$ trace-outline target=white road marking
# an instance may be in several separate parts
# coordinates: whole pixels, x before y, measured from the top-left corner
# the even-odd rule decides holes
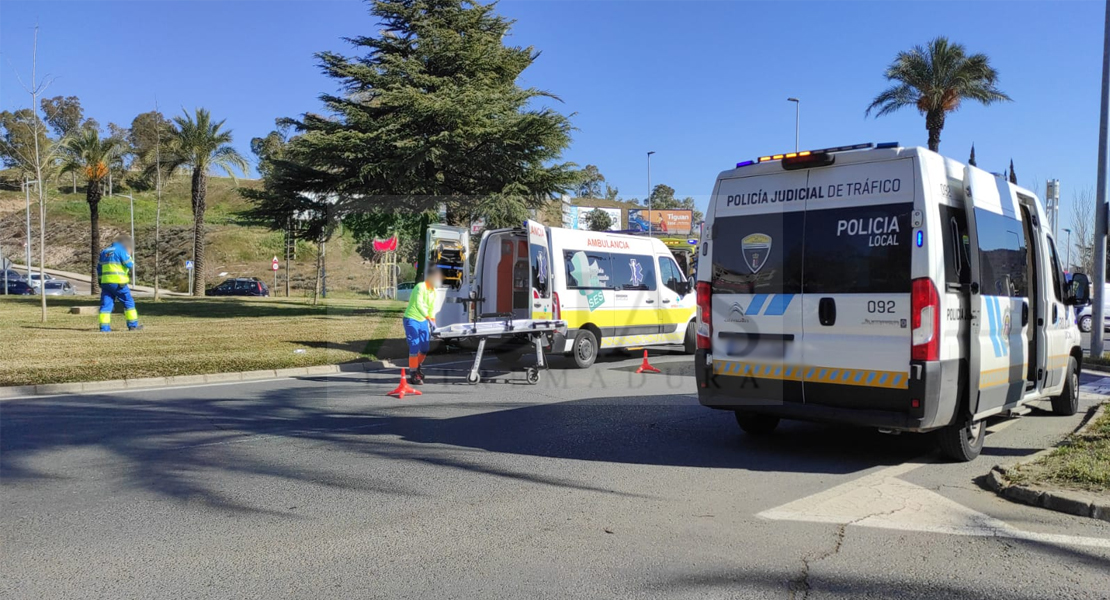
[[[761,512],[757,516],[769,519],[827,523],[896,530],[1026,540],[1060,545],[1081,546],[1110,549],[1110,539],[1034,532],[1018,529],[998,519],[968,508],[935,492],[897,478],[927,463],[907,463],[887,468],[807,497]]]

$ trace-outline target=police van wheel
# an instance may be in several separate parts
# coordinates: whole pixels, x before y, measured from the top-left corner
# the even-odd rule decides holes
[[[769,435],[775,430],[780,420],[779,418],[773,416],[749,413],[740,411],[735,411],[735,417],[739,426],[745,433],[756,436]]]
[[[596,359],[598,350],[598,344],[597,339],[593,333],[586,329],[580,329],[575,337],[573,344],[572,357],[575,363],[578,368],[588,368],[593,365]]]
[[[683,347],[684,353],[688,355],[693,355],[696,351],[696,331],[694,322],[690,322],[686,329]]]
[[[958,462],[968,462],[978,457],[983,447],[986,427],[984,421],[974,421],[968,420],[945,427],[938,432],[938,440],[941,451],[948,458]]]
[[[1051,398],[1052,414],[1060,416],[1071,416],[1077,413],[1078,409],[1078,390],[1079,386],[1078,375],[1078,367],[1075,358],[1071,357],[1069,360],[1065,385],[1063,390],[1060,395]]]

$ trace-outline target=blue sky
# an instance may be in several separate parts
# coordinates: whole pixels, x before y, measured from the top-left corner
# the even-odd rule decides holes
[[[645,152],[653,149],[652,180],[705,203],[717,173],[738,161],[794,148],[794,109],[787,96],[802,98],[801,145],[803,149],[872,141],[898,141],[906,145],[925,145],[924,119],[912,110],[880,119],[864,118],[864,108],[886,84],[880,73],[898,51],[942,34],[990,56],[1001,75],[1001,86],[1016,102],[987,108],[968,104],[949,117],[940,151],[964,161],[974,141],[980,167],[1001,172],[1013,158],[1020,183],[1042,192],[1044,178],[1061,178],[1065,212],[1075,190],[1094,187],[1095,179],[1103,3],[1091,1],[1023,2],[805,2],[505,0],[498,10],[517,21],[509,43],[534,46],[543,53],[522,82],[557,94],[578,129],[566,158],[581,165],[596,164],[623,196],[643,198],[647,190]],[[342,36],[373,35],[379,30],[361,1],[24,2],[5,0],[0,9],[0,109],[24,107],[30,102],[13,75],[29,76],[33,25],[40,24],[39,65],[54,80],[47,95],[79,95],[89,117],[127,125],[136,113],[152,109],[156,98],[166,114],[202,105],[227,121],[242,152],[249,156],[249,139],[272,130],[274,118],[319,109],[318,94],[335,86],[317,70],[312,54],[327,49],[349,51]]]

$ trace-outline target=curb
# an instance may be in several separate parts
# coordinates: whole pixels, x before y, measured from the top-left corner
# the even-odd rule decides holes
[[[1076,492],[1058,489],[1045,489],[1010,483],[1006,477],[1007,469],[997,464],[983,479],[983,485],[1006,500],[1073,515],[1098,519],[1110,522],[1110,498],[1095,500],[1089,499],[1086,495]],[[1076,433],[1081,432],[1102,415],[1108,406],[1103,403]],[[1033,462],[1052,452],[1055,447],[1037,452],[1026,460],[1016,464],[1015,467]]]
[[[252,381],[357,372],[365,372],[385,368],[389,366],[379,361],[371,361],[328,365],[324,365],[267,370],[257,370],[238,372],[126,379],[84,382],[41,384],[37,385],[0,387],[0,401],[37,396],[50,395],[99,393],[122,390],[145,389],[155,389],[168,387]]]

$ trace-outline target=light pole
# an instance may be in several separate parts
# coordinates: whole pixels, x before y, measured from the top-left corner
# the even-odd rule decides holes
[[[1067,233],[1067,256],[1066,267],[1065,267],[1068,272],[1071,272],[1071,246],[1070,242],[1071,234],[1071,229],[1065,227],[1064,231]]]
[[[26,201],[26,260],[27,282],[31,283],[32,248],[31,225],[31,214],[30,191],[30,186],[39,182],[36,180],[24,180],[24,186]],[[40,284],[41,282],[41,271],[40,273]]]
[[[654,150],[647,153],[647,235],[648,237],[652,236],[652,154],[656,154]]]
[[[796,109],[796,116],[795,139],[795,152],[798,152],[799,148],[799,141],[800,119],[800,100],[797,98],[791,97],[786,100],[795,103]]]
[[[134,209],[134,202],[133,193],[129,192],[126,196],[120,195],[129,199],[130,205],[130,234],[133,252],[136,245],[135,232]],[[133,287],[137,282],[137,263],[134,256],[132,256],[133,264],[131,275],[131,283]]]
[[[1110,0],[1107,0],[1105,10],[1103,60],[1101,78],[1101,89],[1096,201],[1096,218],[1094,244],[1093,320],[1096,333],[1104,322],[1104,304],[1106,273],[1106,264],[1107,208],[1106,203],[1108,130],[1110,126],[1107,115],[1110,110]],[[1091,356],[1102,358],[1104,347],[1104,335],[1091,335]]]

